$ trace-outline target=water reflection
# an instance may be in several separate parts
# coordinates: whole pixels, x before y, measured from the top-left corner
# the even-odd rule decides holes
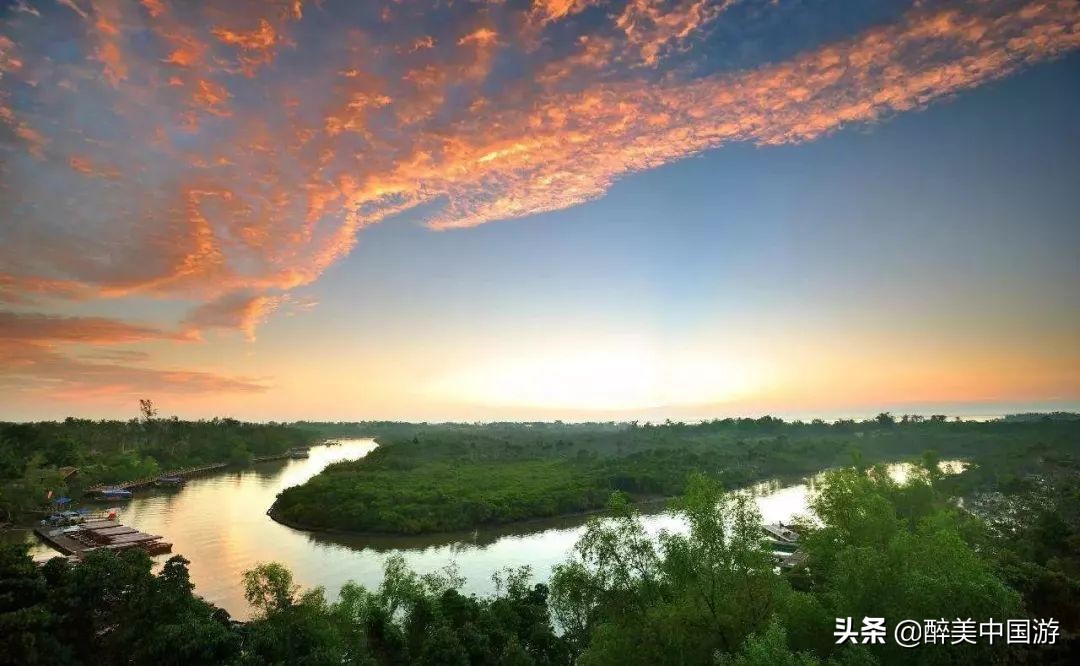
[[[119,509],[119,520],[140,530],[162,535],[175,546],[173,551],[188,558],[197,593],[240,618],[249,615],[240,584],[240,573],[261,561],[280,561],[293,571],[298,583],[305,587],[324,586],[332,599],[348,579],[373,588],[381,582],[383,563],[389,553],[401,553],[409,566],[419,573],[434,572],[453,562],[466,580],[465,592],[492,593],[491,574],[502,567],[530,566],[536,579],[548,578],[554,565],[563,562],[582,532],[588,516],[574,516],[477,531],[422,537],[379,537],[297,531],[274,522],[265,513],[281,489],[300,484],[333,462],[361,458],[376,447],[374,440],[344,440],[337,444],[312,447],[309,459],[259,463],[250,469],[193,479],[181,490],[143,493]],[[790,521],[795,514],[807,511],[807,499],[820,477],[789,482],[775,481],[754,485],[746,491],[753,494],[765,522]],[[663,529],[682,531],[686,527],[678,517],[664,512],[662,502],[646,508],[645,526],[653,535]],[[894,476],[907,475],[905,465],[891,466]],[[36,546],[40,553],[49,549]]]
[[[45,558],[57,555],[56,551],[38,540],[33,533],[31,528],[22,526],[13,528],[0,529],[0,545],[25,543],[30,545],[29,552],[30,556],[36,560]]]

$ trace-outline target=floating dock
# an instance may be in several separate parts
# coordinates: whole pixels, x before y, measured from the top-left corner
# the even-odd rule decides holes
[[[778,558],[779,566],[784,569],[792,569],[804,563],[807,559],[807,554],[802,551],[797,551]]]
[[[766,536],[779,566],[783,569],[791,569],[803,564],[807,558],[807,554],[799,549],[799,534],[782,523],[762,525],[762,529]]]
[[[97,550],[120,551],[138,547],[152,555],[171,552],[172,544],[164,541],[162,536],[148,534],[118,523],[113,520],[102,519],[87,521],[81,524],[64,527],[39,527],[34,530],[35,534],[52,547],[65,555],[81,558],[87,553]]]

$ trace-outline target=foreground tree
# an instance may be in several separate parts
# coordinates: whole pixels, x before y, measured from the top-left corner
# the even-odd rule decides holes
[[[327,620],[331,613],[322,587],[301,593],[293,581],[291,572],[278,563],[259,564],[243,574],[245,597],[255,610],[255,619],[245,628],[244,661],[250,663],[289,664],[339,664],[344,662],[343,641],[335,625]]]
[[[555,613],[583,664],[630,663],[708,663],[715,653],[735,652],[749,634],[764,630],[776,611],[778,602],[791,591],[774,570],[774,562],[762,535],[760,518],[752,501],[745,494],[724,494],[717,484],[699,475],[690,480],[686,496],[676,505],[690,526],[687,534],[663,533],[655,541],[646,533],[637,513],[621,498],[614,499],[607,518],[592,521],[576,547],[574,560],[556,568],[552,581]]]
[[[25,548],[14,546],[2,546],[0,550],[0,664],[62,664],[71,662],[70,650],[57,639],[55,632],[58,619],[50,607],[47,582],[26,552]]]
[[[802,544],[808,556],[811,589],[832,617],[852,617],[857,623],[864,617],[885,617],[892,623],[901,619],[973,619],[978,622],[994,618],[998,620],[1023,616],[1018,594],[995,575],[989,562],[981,558],[965,537],[969,520],[935,495],[929,472],[915,473],[903,486],[891,480],[883,468],[876,468],[866,475],[850,468],[829,472],[811,505],[821,524],[807,531]],[[936,663],[976,663],[987,660],[994,649],[986,642],[972,644],[936,645],[918,654],[920,660]],[[890,640],[872,652],[885,663],[901,663],[911,658],[911,653]]]
[[[117,555],[103,551],[93,552],[75,567],[58,558],[39,568],[33,563],[22,546],[7,546],[0,550],[0,627],[4,650],[0,650],[0,659],[16,663],[150,663],[161,664],[230,663],[238,656],[239,640],[230,627],[227,614],[195,596],[188,576],[187,561],[177,555],[166,562],[160,574],[152,574],[150,557],[138,550]]]

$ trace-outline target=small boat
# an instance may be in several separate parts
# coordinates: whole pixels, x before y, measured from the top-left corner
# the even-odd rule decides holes
[[[172,549],[172,544],[168,542],[160,541],[161,540],[148,543],[141,547],[149,554],[156,555],[170,553]]]
[[[84,522],[84,517],[82,513],[75,511],[66,511],[55,513],[40,521],[41,526],[65,526],[76,525]]]
[[[88,508],[83,508],[78,510],[83,522],[105,520],[117,520],[117,508],[110,508],[106,510],[92,510]]]
[[[155,480],[154,485],[161,488],[178,488],[184,486],[185,480],[179,476],[162,476]]]
[[[768,524],[762,526],[763,530],[772,541],[787,544],[797,544],[799,540],[799,534],[782,523]]]
[[[304,459],[309,458],[309,449],[306,447],[297,447],[289,450],[288,453],[289,457],[296,459]]]
[[[97,491],[96,495],[101,499],[108,501],[124,501],[132,499],[132,491],[119,488],[106,488],[101,490]]]

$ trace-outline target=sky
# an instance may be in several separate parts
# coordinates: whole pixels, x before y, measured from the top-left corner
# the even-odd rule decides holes
[[[163,415],[254,419],[547,420],[695,419],[768,413],[799,418],[895,413],[978,415],[1080,408],[1080,4],[1072,0],[863,0],[378,0],[364,1],[2,0],[0,17],[0,419],[132,418],[141,398],[152,398]]]

